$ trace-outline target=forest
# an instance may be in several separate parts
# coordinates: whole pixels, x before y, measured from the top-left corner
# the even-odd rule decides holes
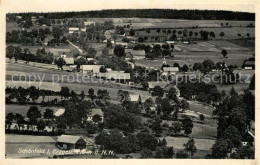
[[[46,18],[53,19],[76,18],[94,17],[101,18],[116,18],[120,17],[131,18],[137,17],[142,18],[157,18],[174,19],[178,19],[201,20],[240,20],[255,21],[255,13],[242,12],[238,12],[218,10],[186,10],[166,9],[111,9],[107,10],[97,10],[89,11],[67,12],[63,12],[41,13],[10,13],[6,16],[11,16],[18,15],[26,17],[35,16],[42,16],[42,15]]]

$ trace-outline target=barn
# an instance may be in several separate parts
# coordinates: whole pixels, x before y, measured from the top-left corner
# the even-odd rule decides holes
[[[86,149],[86,142],[83,138],[79,136],[65,135],[60,135],[62,136],[58,137],[56,144],[59,148],[66,150],[77,149]]]

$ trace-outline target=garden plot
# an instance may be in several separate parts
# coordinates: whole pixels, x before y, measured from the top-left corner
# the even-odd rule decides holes
[[[205,42],[199,42],[196,44],[177,44],[177,47],[183,50],[191,52],[221,52],[220,50],[213,45]]]

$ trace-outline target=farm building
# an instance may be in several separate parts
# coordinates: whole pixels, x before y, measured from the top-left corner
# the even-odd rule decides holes
[[[137,103],[141,103],[142,99],[141,101],[141,96],[139,95],[133,94],[129,94],[129,101]]]
[[[100,68],[105,65],[83,65],[79,68],[81,69],[83,74],[86,74],[93,75],[93,76],[100,72]]]
[[[126,56],[126,60],[129,59],[145,59],[145,55],[146,55],[144,50],[137,50],[129,49],[125,49]]]
[[[106,79],[107,80],[121,81],[121,80],[125,82],[126,80],[130,80],[130,73],[124,73],[124,71],[111,71],[109,72],[103,73],[99,73],[97,76],[97,77]]]
[[[169,84],[169,83],[162,81],[156,81],[152,82],[148,82],[148,87],[151,92],[153,90],[155,86],[160,86],[161,88],[165,88],[165,86]]]
[[[87,121],[93,121],[93,116],[98,115],[101,117],[101,122],[103,122],[104,115],[101,109],[91,109],[91,114],[87,116]]]
[[[70,27],[69,30],[70,35],[71,34],[75,32],[78,32],[79,30],[79,28],[77,27]]]
[[[64,114],[65,113],[65,109],[60,109],[54,113],[54,116],[58,117]]]
[[[161,74],[166,76],[169,75],[177,75],[175,74],[179,72],[179,68],[177,67],[163,67],[162,71],[164,72]]]
[[[166,41],[167,44],[175,44],[175,41]]]
[[[243,65],[243,68],[247,70],[254,70],[255,68],[255,61],[245,61]]]
[[[58,147],[65,150],[78,149],[86,149],[86,142],[83,138],[79,136],[65,135],[60,135],[62,136],[58,137],[57,142],[58,143],[56,143]]]
[[[64,59],[66,63],[66,65],[74,65],[74,58],[70,57],[71,58],[66,57],[62,59]]]
[[[81,28],[82,33],[83,32],[86,32],[86,28]]]

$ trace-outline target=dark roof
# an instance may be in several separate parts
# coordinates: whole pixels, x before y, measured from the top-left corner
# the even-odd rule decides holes
[[[60,135],[62,136],[58,137],[57,142],[67,143],[74,144],[80,139],[83,139],[85,141],[82,137],[78,136],[66,135]]]
[[[255,65],[255,61],[245,61],[244,65],[250,65],[251,66]]]

